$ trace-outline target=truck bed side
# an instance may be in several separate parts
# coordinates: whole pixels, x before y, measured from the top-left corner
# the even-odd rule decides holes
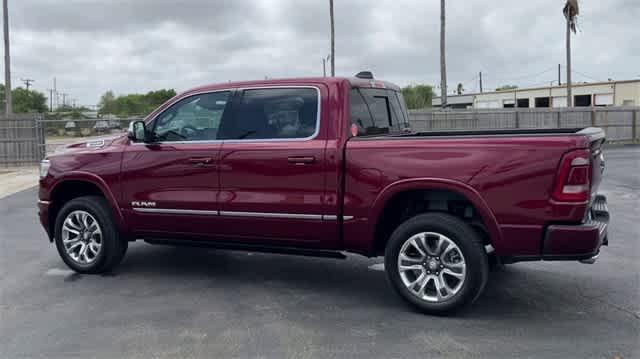
[[[536,255],[540,253],[543,228],[550,222],[578,222],[583,218],[587,205],[565,205],[553,203],[550,198],[559,161],[568,150],[588,147],[588,138],[573,134],[530,134],[515,136],[488,135],[484,136],[455,136],[428,138],[420,137],[354,138],[348,141],[346,149],[346,170],[344,215],[354,217],[343,225],[345,246],[351,250],[368,253],[375,251],[377,225],[382,216],[393,215],[384,210],[392,198],[408,191],[447,191],[460,195],[473,205],[498,254],[513,256]]]

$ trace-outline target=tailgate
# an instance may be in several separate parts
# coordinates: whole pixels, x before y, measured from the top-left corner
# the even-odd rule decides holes
[[[605,162],[602,148],[606,139],[604,130],[600,128],[589,127],[577,133],[587,136],[589,140],[592,157],[592,167],[591,190],[591,203],[595,200],[599,186],[600,185],[605,167]]]

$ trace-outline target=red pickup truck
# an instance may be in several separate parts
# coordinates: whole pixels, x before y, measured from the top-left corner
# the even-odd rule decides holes
[[[605,139],[602,129],[484,130],[411,133],[408,113],[399,87],[362,73],[353,78],[311,78],[219,84],[192,89],[168,101],[142,121],[132,122],[127,135],[91,140],[69,146],[42,161],[39,197],[39,216],[42,224],[67,266],[80,273],[98,273],[109,271],[121,261],[130,241],[141,239],[151,244],[202,245],[221,248],[343,258],[345,252],[384,257],[386,273],[394,289],[410,303],[426,313],[448,313],[476,299],[487,283],[490,261],[574,260],[592,263],[607,240],[608,211],[605,197],[596,194],[605,167],[601,147]]]

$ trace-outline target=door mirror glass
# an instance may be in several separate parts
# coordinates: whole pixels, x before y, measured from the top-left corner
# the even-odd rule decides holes
[[[138,142],[146,142],[147,138],[146,134],[147,134],[145,122],[143,121],[132,121],[129,126],[128,133],[128,137],[132,140]]]

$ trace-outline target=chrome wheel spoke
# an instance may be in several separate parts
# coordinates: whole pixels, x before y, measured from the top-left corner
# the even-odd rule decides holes
[[[67,247],[66,247],[68,252],[71,251],[72,251],[78,247],[78,246],[82,246],[84,244],[80,241],[79,240],[75,241],[69,241],[71,242],[67,243]]]
[[[400,265],[399,267],[400,271],[421,271],[423,270],[423,266],[419,264],[414,264],[416,265]]]
[[[417,264],[421,264],[424,258],[424,256],[419,257],[421,258],[410,257],[405,254],[401,253],[400,256],[400,264],[405,265]]]
[[[443,278],[441,274],[439,277],[434,277],[434,282],[436,290],[436,298],[439,300],[445,299],[451,296],[453,291],[447,284],[445,280]]]
[[[421,258],[425,257],[426,255],[427,248],[425,244],[425,240],[424,236],[414,236],[410,241],[412,247],[416,249],[416,251],[420,254]]]
[[[81,228],[81,226],[73,221],[73,219],[70,215],[64,222],[64,228],[79,231]]]
[[[446,269],[443,269],[442,273],[453,277],[457,279],[462,279],[466,276],[464,275],[466,274],[462,273],[455,272],[448,268],[444,268]]]
[[[420,284],[420,286],[416,293],[419,297],[423,297],[427,286],[429,282],[434,278],[430,276],[425,276],[427,277],[423,278]]]
[[[449,247],[449,242],[448,238],[441,236],[439,236],[437,242],[436,249],[435,247],[434,255],[438,256],[442,256],[444,253]]]

